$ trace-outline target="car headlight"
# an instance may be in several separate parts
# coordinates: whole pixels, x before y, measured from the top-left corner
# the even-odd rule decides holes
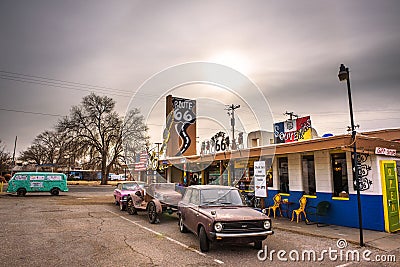
[[[269,220],[265,220],[267,221],[264,221],[264,225],[263,225],[266,230],[267,228],[267,230],[271,228],[271,222]]]
[[[267,209],[263,208],[265,209],[262,209],[262,213],[267,214]]]
[[[216,222],[218,223],[215,223],[214,228],[216,232],[221,232],[223,228],[222,224],[220,222]]]
[[[125,200],[129,197],[126,195],[125,195],[121,198]]]

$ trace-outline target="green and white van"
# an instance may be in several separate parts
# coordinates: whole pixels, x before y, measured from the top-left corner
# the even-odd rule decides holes
[[[12,178],[9,181],[7,191],[9,193],[17,193],[18,196],[24,196],[28,192],[49,192],[53,195],[59,195],[59,191],[68,192],[67,181],[67,176],[62,173],[33,172],[19,172],[14,174]]]

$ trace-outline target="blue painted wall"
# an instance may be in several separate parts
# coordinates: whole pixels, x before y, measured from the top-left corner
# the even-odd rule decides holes
[[[352,194],[349,196],[349,200],[333,200],[331,193],[317,193],[317,198],[308,198],[307,205],[315,206],[322,201],[328,201],[331,205],[327,216],[320,220],[328,224],[335,225],[358,228],[359,227],[358,218],[357,194]],[[383,200],[381,195],[361,195],[361,201],[363,224],[363,229],[367,229],[381,231],[385,231],[384,226],[384,221]],[[299,206],[298,202],[304,192],[295,191],[291,191],[288,197],[284,196],[283,198],[287,198],[291,202],[296,204],[291,205],[291,209],[297,209]],[[264,199],[266,208],[274,203],[272,199],[277,192],[279,191],[268,189],[268,196],[265,200]],[[312,220],[314,219],[310,216],[307,216]]]

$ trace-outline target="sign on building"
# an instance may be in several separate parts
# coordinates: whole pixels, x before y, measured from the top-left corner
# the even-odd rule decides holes
[[[296,141],[312,139],[312,134],[311,121],[310,116],[289,120],[283,122],[275,123],[274,126],[274,143],[287,143]]]
[[[194,100],[176,97],[168,95],[166,99],[166,127],[164,131],[163,147],[165,143],[167,147],[166,151],[166,155],[170,157],[183,155],[187,156],[196,154],[196,101]]]
[[[266,172],[265,161],[255,161],[254,164],[254,177],[255,193],[255,197],[267,197],[267,193],[266,176]]]
[[[376,147],[375,152],[375,154],[381,155],[392,156],[396,156],[396,151],[395,149],[391,149],[379,147]]]

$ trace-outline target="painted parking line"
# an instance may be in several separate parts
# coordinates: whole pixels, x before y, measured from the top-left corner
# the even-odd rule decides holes
[[[106,209],[106,211],[115,215],[120,218],[129,222],[137,226],[154,234],[158,236],[161,236],[170,241],[182,247],[198,254],[205,257],[209,257],[204,253],[198,250],[188,246],[179,241],[174,239],[154,230],[140,224],[139,222],[135,221],[129,219],[110,210]],[[222,261],[217,259],[213,259],[213,261],[219,264],[224,264],[224,262]]]

